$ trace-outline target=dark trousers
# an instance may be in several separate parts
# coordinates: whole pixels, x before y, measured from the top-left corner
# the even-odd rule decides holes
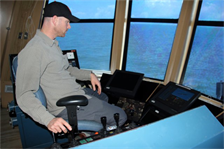
[[[101,93],[100,95],[95,91],[89,88],[85,88],[84,90],[87,96],[88,95],[92,97],[88,100],[88,105],[86,106],[81,106],[78,111],[77,109],[77,114],[78,120],[92,120],[101,123],[101,117],[105,116],[107,119],[107,125],[111,126],[116,125],[116,123],[114,119],[114,115],[115,113],[119,113],[120,118],[119,119],[119,126],[123,125],[126,121],[127,120],[127,116],[125,112],[121,108],[114,105],[109,104],[107,95],[105,93]],[[65,109],[56,117],[62,117],[62,118],[67,120],[67,110]]]

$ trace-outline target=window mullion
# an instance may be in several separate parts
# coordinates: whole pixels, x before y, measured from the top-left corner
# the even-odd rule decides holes
[[[187,42],[189,38],[188,36],[191,35],[192,30],[194,23],[192,16],[193,16],[195,12],[194,10],[193,12],[194,8],[195,3],[197,6],[198,1],[187,1],[185,0],[183,3],[179,19],[178,25],[176,31],[175,38],[173,43],[172,50],[168,66],[165,77],[164,84],[166,84],[170,81],[177,82],[178,84],[180,80],[180,76],[182,72],[186,57],[186,47],[188,47],[189,43],[190,42]]]

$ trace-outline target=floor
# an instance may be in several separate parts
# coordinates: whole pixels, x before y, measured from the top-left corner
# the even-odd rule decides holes
[[[1,118],[0,116],[1,122],[1,140],[0,144],[1,144],[0,148],[2,149],[13,148],[13,149],[18,148],[22,148],[22,146],[20,138],[19,130],[18,126],[14,128],[12,128],[12,127],[9,123],[10,118],[8,112],[6,108],[1,108]]]

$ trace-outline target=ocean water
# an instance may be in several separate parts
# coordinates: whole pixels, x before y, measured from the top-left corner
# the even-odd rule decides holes
[[[216,97],[216,83],[222,81],[224,81],[224,28],[222,27],[209,27],[201,26],[197,28],[195,36],[195,40],[194,40],[186,72],[185,77],[183,84],[190,87],[194,88],[213,97]]]
[[[130,37],[128,45],[128,50],[126,70],[144,73],[146,77],[154,78],[163,80],[164,79],[174,38],[176,28],[176,24],[158,24],[154,23],[150,24],[142,23],[131,23]],[[224,49],[223,45],[224,37],[224,29],[222,28],[199,27],[196,32],[195,39],[190,57],[183,84],[207,94],[213,97],[216,97],[216,83],[221,80],[224,81]],[[112,23],[76,23],[71,25],[71,29],[67,32],[66,37],[57,39],[62,50],[77,49],[81,68],[88,69],[105,70],[109,70],[111,50],[113,25]]]
[[[71,25],[71,29],[68,30],[65,37],[61,38],[61,37],[57,38],[57,39],[62,50],[65,50],[76,49],[78,54],[80,66],[81,68],[86,69],[104,70],[108,71],[110,67],[110,61],[111,49],[112,41],[113,23],[74,23],[72,24]]]
[[[173,42],[176,28],[177,24],[171,24],[151,23],[131,23],[130,32],[129,36],[130,38],[128,46],[128,50],[126,70],[134,71],[144,73],[146,77],[154,78],[162,80],[164,79],[169,59]]]

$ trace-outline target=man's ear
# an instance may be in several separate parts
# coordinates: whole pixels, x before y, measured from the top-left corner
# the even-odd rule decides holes
[[[54,25],[55,26],[56,25],[58,21],[58,18],[55,14],[52,18],[52,22]]]

